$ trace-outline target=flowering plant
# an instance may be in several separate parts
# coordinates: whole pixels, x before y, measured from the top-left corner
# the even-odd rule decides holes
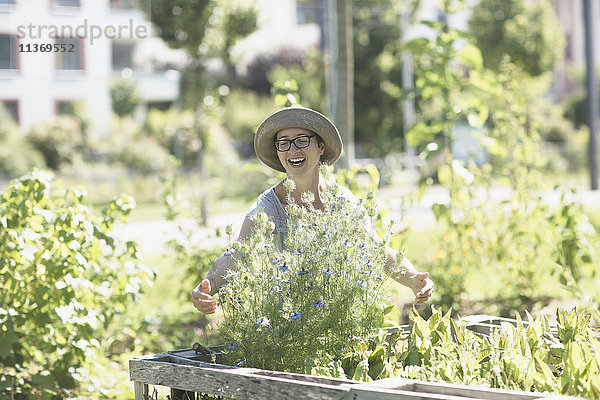
[[[256,226],[251,235],[235,244],[229,253],[235,264],[219,292],[219,302],[224,314],[224,321],[220,327],[220,332],[229,344],[231,359],[234,364],[273,370],[303,371],[308,364],[340,357],[356,337],[367,338],[377,333],[376,328],[382,326],[384,315],[385,281],[383,267],[386,259],[385,242],[376,240],[370,232],[368,215],[375,215],[372,211],[373,196],[354,202],[340,196],[340,186],[332,184],[323,195],[324,210],[313,209],[311,196],[305,193],[302,205],[297,204],[288,196],[289,233],[285,239],[283,248],[278,248],[273,225],[263,213],[256,214]]]

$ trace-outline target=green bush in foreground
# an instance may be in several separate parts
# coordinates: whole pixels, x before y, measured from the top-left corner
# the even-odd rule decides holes
[[[136,245],[131,242],[123,243],[111,236],[114,222],[124,218],[134,206],[133,199],[124,196],[112,202],[99,217],[84,203],[84,193],[78,190],[61,188],[53,182],[51,173],[36,171],[12,182],[0,198],[0,370],[0,397],[48,399],[54,396],[68,397],[68,389],[80,388],[87,380],[86,369],[95,359],[102,335],[112,318],[122,311],[128,300],[136,297],[144,280],[151,278],[153,273],[139,263]]]
[[[369,338],[383,323],[385,308],[382,303],[385,298],[383,265],[385,258],[384,243],[375,242],[361,222],[368,218],[366,202],[355,204],[338,199],[335,188],[325,194],[325,211],[314,210],[308,197],[303,205],[294,204],[288,209],[290,234],[285,238],[284,251],[278,248],[272,225],[264,214],[257,214],[255,231],[242,242],[238,242],[228,252],[236,264],[228,275],[227,284],[219,291],[219,300],[225,319],[219,330],[230,347],[230,361],[241,365],[273,370],[303,371],[307,364],[322,362],[334,356],[340,356],[356,337]]]

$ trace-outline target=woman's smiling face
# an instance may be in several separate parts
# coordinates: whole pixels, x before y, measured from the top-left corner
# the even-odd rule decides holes
[[[288,175],[303,175],[309,173],[318,173],[320,158],[324,151],[324,144],[319,142],[315,134],[308,130],[301,128],[286,128],[278,132],[276,136],[276,140],[293,140],[301,136],[311,137],[309,145],[303,148],[298,148],[294,143],[290,143],[290,148],[286,151],[276,151],[280,161]]]

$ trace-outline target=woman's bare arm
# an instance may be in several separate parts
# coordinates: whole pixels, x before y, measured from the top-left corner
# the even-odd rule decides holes
[[[225,277],[230,269],[232,269],[234,265],[232,257],[228,255],[224,255],[214,260],[214,267],[208,273],[204,280],[193,290],[191,299],[194,307],[201,312],[209,314],[215,312],[216,308],[216,302],[212,297],[225,282]],[[243,223],[238,236],[238,240],[245,238],[250,234],[255,225],[254,221],[247,216]]]

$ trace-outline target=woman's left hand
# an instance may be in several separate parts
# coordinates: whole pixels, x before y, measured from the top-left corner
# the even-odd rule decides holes
[[[429,277],[429,273],[427,272],[418,273],[412,277],[412,289],[415,294],[415,298],[414,303],[419,304],[426,302],[431,296],[434,290],[434,285],[433,281]]]

